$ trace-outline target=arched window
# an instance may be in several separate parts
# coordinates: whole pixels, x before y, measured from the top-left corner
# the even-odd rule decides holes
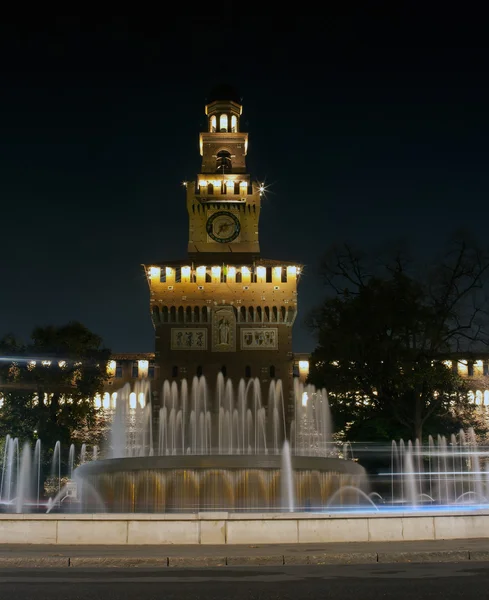
[[[242,306],[240,308],[240,321],[242,322],[246,322],[246,307]]]
[[[275,377],[275,366],[273,365],[272,364],[269,368],[269,375],[271,379],[274,379]]]
[[[214,193],[214,187],[212,183],[208,183],[207,190],[208,195],[213,195]]]
[[[200,365],[197,367],[196,374],[199,378],[200,377],[203,375],[203,369],[201,365]]]
[[[245,376],[246,378],[250,378],[251,376],[251,366],[247,365],[245,368]]]
[[[159,308],[156,304],[152,307],[152,311],[155,324],[156,323],[160,321],[160,313]]]
[[[228,130],[228,115],[226,114],[221,114],[220,117],[219,122],[220,120],[220,132],[227,132]]]
[[[177,378],[178,376],[178,366],[174,365],[172,368],[172,378]]]
[[[192,322],[192,308],[191,306],[187,306],[186,309],[186,321],[188,322]]]
[[[184,310],[183,306],[180,306],[178,309],[178,319],[177,319],[179,323],[183,323],[184,321]]]
[[[208,311],[207,306],[203,306],[205,307],[202,307],[202,321],[203,323],[207,323],[208,321]]]
[[[167,306],[163,306],[162,309],[162,322],[163,322],[167,323],[168,321],[169,313],[168,308]]]
[[[198,323],[200,322],[200,318],[199,315],[200,311],[198,306],[195,306],[194,309],[194,322]]]
[[[176,321],[176,308],[175,306],[171,306],[170,309],[170,322],[175,323]]]
[[[214,115],[212,115],[210,119],[210,132],[215,133],[216,131],[216,116]]]
[[[238,283],[242,283],[242,275],[241,271],[237,271],[236,273],[235,282]]]
[[[231,118],[231,132],[236,133],[237,131],[237,117],[234,115],[232,115]]]
[[[230,172],[232,168],[231,154],[227,150],[222,150],[217,153],[217,157],[216,166],[217,171]]]

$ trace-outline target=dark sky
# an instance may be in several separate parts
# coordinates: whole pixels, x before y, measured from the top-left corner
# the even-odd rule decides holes
[[[265,257],[298,261],[306,265],[299,290],[300,312],[295,328],[295,351],[311,351],[315,342],[303,325],[304,317],[324,294],[317,272],[321,256],[330,243],[348,241],[364,248],[406,237],[420,253],[432,253],[455,228],[466,227],[485,242],[489,215],[488,118],[488,50],[478,45],[477,16],[465,23],[420,19],[414,14],[388,16],[366,13],[273,17],[233,14],[233,3],[223,16],[189,17],[183,14],[154,23],[119,16],[97,24],[74,17],[53,17],[49,23],[3,25],[0,38],[0,199],[1,203],[0,268],[0,334],[12,332],[25,339],[34,326],[80,320],[101,336],[115,352],[152,351],[154,336],[149,314],[148,290],[141,264],[186,256],[187,219],[182,181],[194,178],[200,167],[198,136],[205,126],[204,104],[212,86],[223,81],[236,85],[243,99],[243,128],[250,133],[248,167],[257,180],[265,180],[269,188],[261,215],[261,249]]]

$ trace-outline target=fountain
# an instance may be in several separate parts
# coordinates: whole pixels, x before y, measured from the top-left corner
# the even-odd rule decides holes
[[[356,462],[340,458],[337,446],[332,442],[328,400],[326,393],[297,383],[295,387],[295,414],[289,428],[280,381],[271,381],[264,405],[259,379],[241,380],[236,387],[220,374],[217,379],[214,398],[210,398],[205,377],[195,377],[190,384],[185,380],[180,383],[166,381],[163,385],[161,408],[154,424],[149,382],[140,382],[134,392],[128,384],[118,392],[109,446],[97,461],[85,462],[74,471],[82,494],[80,500],[83,511],[91,510],[91,491],[95,490],[110,512],[199,512],[208,510],[251,511],[267,510],[290,511],[306,507],[323,507],[329,496],[343,486],[366,487],[364,469]]]
[[[118,391],[108,444],[104,447],[82,445],[78,454],[73,444],[65,450],[56,442],[51,462],[51,499],[42,501],[41,441],[37,440],[34,449],[9,435],[5,440],[0,485],[0,508],[8,512],[116,512],[184,513],[222,510],[233,512],[271,511],[290,512],[312,511],[321,513],[346,512],[382,514],[399,511],[419,514],[433,509],[450,511],[487,508],[489,501],[488,451],[478,446],[473,430],[446,437],[429,438],[425,446],[419,441],[393,441],[390,447],[390,470],[382,474],[384,487],[377,487],[374,477],[367,478],[363,466],[361,445],[334,443],[327,393],[296,381],[294,386],[295,412],[287,418],[280,381],[271,381],[263,403],[261,385],[257,379],[241,380],[235,387],[220,374],[212,398],[203,377],[163,384],[159,414],[153,414],[149,381],[141,381],[132,389],[128,384]],[[385,447],[375,446],[375,453],[385,452]]]

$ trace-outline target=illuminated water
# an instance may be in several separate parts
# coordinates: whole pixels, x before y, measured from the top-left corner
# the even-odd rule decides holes
[[[478,446],[472,429],[447,438],[439,436],[422,446],[419,441],[393,441],[390,450],[390,469],[380,474],[384,485],[372,491],[376,481],[367,482],[357,461],[357,445],[335,443],[327,394],[295,381],[293,418],[288,421],[280,381],[274,381],[264,391],[257,380],[240,380],[236,386],[219,375],[215,393],[210,397],[206,380],[195,378],[189,383],[164,382],[160,395],[161,407],[157,416],[152,413],[150,382],[140,381],[133,390],[128,386],[118,390],[109,443],[101,449],[87,446],[63,448],[57,443],[51,461],[51,496],[48,501],[43,493],[41,477],[41,441],[32,449],[7,435],[3,456],[0,489],[0,504],[5,511],[75,511],[152,512],[206,510],[269,510],[333,512],[411,512],[474,510],[488,509],[489,488],[488,453]],[[369,452],[385,453],[385,447],[379,446]]]

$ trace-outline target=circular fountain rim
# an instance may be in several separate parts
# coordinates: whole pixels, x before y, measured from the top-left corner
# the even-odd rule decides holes
[[[75,470],[76,476],[81,476],[104,473],[147,470],[204,469],[282,469],[282,454],[217,455],[190,455],[133,457],[105,459],[88,462],[81,465]],[[334,457],[308,456],[291,455],[292,469],[297,470],[326,471],[337,472],[342,474],[361,475],[365,473],[365,468],[355,461]]]

